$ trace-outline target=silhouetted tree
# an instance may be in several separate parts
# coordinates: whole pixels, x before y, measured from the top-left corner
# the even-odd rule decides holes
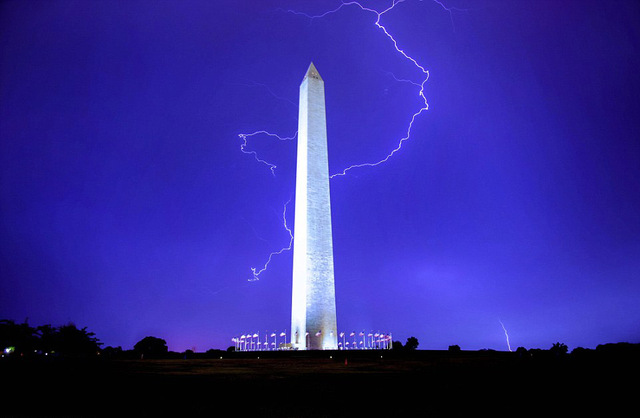
[[[448,347],[448,351],[451,352],[460,352],[461,350],[460,346],[458,345],[451,345]]]
[[[578,354],[580,355],[586,352],[591,351],[591,350],[583,348],[584,347],[575,347],[571,352],[571,354]]]
[[[598,344],[595,351],[601,354],[625,355],[629,355],[636,356],[640,355],[640,344],[636,343],[620,342],[618,343],[614,343]]]
[[[45,325],[32,328],[27,323],[17,324],[10,320],[1,320],[0,325],[0,348],[15,347],[15,352],[22,354],[47,353],[55,352],[67,355],[95,355],[102,345],[92,332],[88,332],[85,328],[79,329],[72,323],[55,328],[50,325]]]
[[[553,344],[549,351],[555,355],[558,356],[566,354],[568,350],[568,347],[563,343],[558,342]]]
[[[419,344],[419,343],[417,338],[412,336],[408,338],[405,344],[405,349],[408,350],[416,350]]]
[[[4,350],[7,348],[12,348],[16,354],[33,353],[37,343],[37,336],[35,331],[36,330],[29,326],[26,320],[21,324],[17,324],[11,320],[0,320],[0,350]]]
[[[208,350],[204,353],[210,358],[214,358],[222,356],[225,352],[225,351],[224,351],[220,349],[213,349],[213,348]],[[227,352],[231,352],[235,351],[235,346],[231,346],[226,349],[226,351]]]
[[[117,358],[122,357],[123,351],[121,347],[119,346],[116,347],[108,346],[102,350],[102,355],[106,357],[107,358]]]
[[[49,324],[45,325],[37,326],[36,330],[39,337],[39,349],[44,352],[50,353],[55,351],[56,340],[56,336],[57,330]]]
[[[396,350],[400,351],[404,349],[404,348],[403,344],[399,341],[394,341],[393,340],[392,345],[393,350]]]
[[[157,337],[147,336],[134,345],[134,351],[142,357],[160,357],[166,355],[168,352],[166,341]]]
[[[98,353],[102,344],[95,336],[94,332],[88,332],[86,327],[79,329],[72,323],[58,327],[53,335],[53,351],[68,355],[94,355]]]

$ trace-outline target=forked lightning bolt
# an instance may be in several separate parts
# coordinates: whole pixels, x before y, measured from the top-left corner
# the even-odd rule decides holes
[[[277,139],[282,141],[295,139],[297,135],[297,131],[292,137],[280,137],[279,135],[262,130],[247,134],[238,134],[242,141],[241,148],[240,146],[241,152],[246,154],[253,155],[256,160],[257,161],[267,166],[270,170],[273,176],[275,176],[275,169],[278,167],[274,164],[259,158],[256,151],[250,151],[246,150],[247,145],[247,138],[257,135],[266,135]]]
[[[394,0],[391,6],[380,12],[371,8],[367,7],[356,1],[342,3],[336,8],[319,15],[310,15],[305,13],[289,10],[287,12],[305,16],[310,19],[322,18],[330,14],[335,13],[344,7],[349,6],[355,6],[364,11],[372,13],[376,16],[375,24],[385,35],[392,43],[396,51],[405,59],[410,61],[415,67],[421,71],[423,78],[420,83],[409,81],[413,84],[419,87],[418,95],[420,96],[423,104],[412,116],[404,137],[401,137],[396,147],[385,157],[375,162],[370,162],[351,165],[340,172],[332,174],[330,178],[338,176],[344,176],[348,171],[356,168],[377,166],[386,162],[397,152],[401,149],[404,142],[410,138],[414,121],[421,113],[428,110],[428,103],[424,93],[424,87],[429,77],[429,73],[417,60],[406,53],[399,45],[395,38],[390,34],[385,26],[380,23],[381,17],[405,0]],[[442,7],[450,12],[442,3],[435,1]],[[406,81],[408,80],[397,80],[400,81]]]
[[[286,212],[287,206],[290,202],[290,200],[285,203],[282,216],[283,220],[284,227],[288,233],[290,237],[289,245],[286,247],[284,247],[278,251],[273,252],[269,255],[267,260],[263,267],[259,270],[253,266],[251,269],[253,277],[250,281],[254,281],[259,280],[259,276],[267,269],[269,264],[271,261],[273,256],[278,255],[292,248],[294,238],[291,229],[287,226]]]
[[[411,62],[422,74],[421,81],[417,82],[409,80],[400,80],[393,76],[397,81],[408,82],[419,88],[417,93],[423,103],[419,109],[412,115],[404,136],[398,140],[397,146],[393,149],[383,158],[377,161],[351,165],[340,172],[332,174],[330,178],[346,175],[348,171],[356,168],[377,166],[386,162],[396,153],[401,150],[403,143],[410,139],[414,121],[424,112],[428,110],[429,106],[424,93],[425,84],[429,78],[429,71],[414,58],[402,49],[396,40],[381,22],[381,17],[406,0],[393,0],[392,5],[381,11],[366,7],[357,1],[343,2],[336,8],[318,15],[314,15],[292,10],[286,10],[286,12],[304,16],[310,19],[318,19],[339,11],[344,7],[355,6],[366,12],[374,14],[376,18],[374,23],[384,34],[393,45],[396,51],[405,59]],[[297,136],[297,132],[293,137],[283,138],[275,134],[264,131],[258,131],[248,134],[238,134],[242,141],[241,152],[255,156],[256,161],[269,167],[271,174],[275,176],[276,165],[258,157],[257,152],[247,150],[247,138],[257,135],[267,135],[282,140],[292,140]],[[293,235],[286,222],[286,203],[283,215],[283,223],[291,238],[290,245],[270,254],[263,268],[259,270],[252,268],[253,280],[258,280],[260,274],[266,270],[273,256],[292,249]],[[452,8],[448,8],[438,0],[432,0],[449,13],[452,19]]]

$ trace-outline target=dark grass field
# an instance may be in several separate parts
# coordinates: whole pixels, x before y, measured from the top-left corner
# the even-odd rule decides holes
[[[418,351],[410,355],[387,352],[354,352],[276,353],[226,354],[222,358],[143,360],[14,360],[0,362],[2,381],[2,416],[101,416],[134,417],[147,416],[190,417],[194,416],[275,417],[345,417],[406,416],[429,417],[472,416],[479,414],[497,416],[547,416],[570,417],[588,415],[615,416],[628,414],[628,408],[637,404],[638,389],[637,364],[627,358],[575,358],[568,356],[538,359],[500,352],[470,352]]]

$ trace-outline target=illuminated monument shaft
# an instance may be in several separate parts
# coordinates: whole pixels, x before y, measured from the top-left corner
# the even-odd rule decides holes
[[[291,341],[294,349],[337,349],[337,332],[330,197],[329,182],[324,83],[312,62],[300,86],[296,181],[293,268]]]

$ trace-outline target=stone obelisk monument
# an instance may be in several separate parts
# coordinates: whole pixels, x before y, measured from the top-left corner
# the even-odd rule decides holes
[[[300,86],[296,181],[293,266],[291,342],[294,349],[302,350],[337,349],[337,331],[330,199],[324,83],[312,62]]]

